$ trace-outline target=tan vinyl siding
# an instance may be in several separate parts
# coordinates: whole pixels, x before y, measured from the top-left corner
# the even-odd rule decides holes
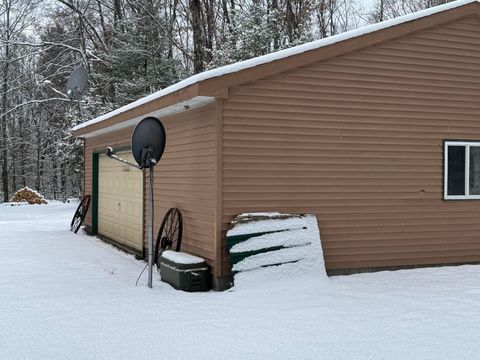
[[[215,225],[216,203],[216,125],[214,113],[216,107],[212,104],[204,107],[187,111],[177,115],[161,119],[165,127],[167,136],[167,143],[165,152],[160,162],[155,168],[155,240],[162,220],[167,210],[172,207],[177,207],[182,210],[184,224],[182,246],[181,250],[190,253],[203,257],[212,266],[215,258]]]
[[[164,155],[159,163],[155,168],[155,214],[154,235],[155,240],[166,210],[172,207],[177,207],[182,210],[184,218],[184,228],[182,246],[182,250],[206,258],[211,266],[215,257],[215,244],[216,188],[217,177],[216,168],[217,157],[215,136],[216,132],[215,112],[215,104],[187,111],[177,115],[160,119],[165,127],[167,135],[167,143]],[[92,194],[92,152],[98,150],[103,150],[106,146],[119,147],[129,146],[133,127],[85,140],[85,194]],[[86,221],[86,225],[91,225],[91,211],[89,211]],[[145,196],[148,196],[148,187],[145,191]],[[143,212],[146,216],[146,207]]]
[[[222,202],[224,231],[233,217],[241,212],[274,210],[318,214],[327,268],[332,269],[397,266],[480,261],[480,201],[443,201],[443,139],[480,139],[480,18],[475,15],[374,46],[248,84],[231,88],[223,109],[223,185]],[[229,270],[224,261],[224,274]]]

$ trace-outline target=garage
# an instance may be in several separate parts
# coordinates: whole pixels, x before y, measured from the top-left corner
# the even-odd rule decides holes
[[[141,254],[143,249],[142,212],[143,180],[141,171],[113,160],[100,153],[98,167],[98,233],[120,245],[120,246]],[[134,162],[130,150],[118,153],[120,156],[128,161]]]
[[[432,9],[196,75],[123,107],[76,126],[72,134],[85,140],[85,195],[92,194],[92,211],[86,216],[86,229],[95,235],[95,155],[110,146],[118,150],[128,147],[134,126],[147,116],[160,118],[168,135],[165,153],[155,170],[154,235],[158,233],[164,215],[169,208],[179,208],[184,215],[184,232],[181,251],[205,258],[211,268],[215,288],[224,288],[230,285],[230,259],[225,236],[237,214],[256,212],[272,212],[316,214],[321,231],[326,267],[329,275],[404,267],[480,262],[480,210],[477,195],[469,191],[475,184],[459,181],[459,189],[449,192],[449,181],[470,179],[470,148],[480,147],[479,97],[480,41],[480,4],[473,0],[465,0]]]

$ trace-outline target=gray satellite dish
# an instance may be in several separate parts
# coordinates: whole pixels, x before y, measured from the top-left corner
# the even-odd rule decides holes
[[[66,89],[67,91],[67,96],[72,100],[79,99],[85,90],[88,84],[88,76],[87,72],[83,66],[79,66],[71,73],[67,81]]]
[[[157,118],[151,117],[147,117],[139,122],[135,128],[132,135],[132,152],[135,159],[141,169],[152,168],[160,159],[164,152],[166,141],[166,136],[164,126]]]

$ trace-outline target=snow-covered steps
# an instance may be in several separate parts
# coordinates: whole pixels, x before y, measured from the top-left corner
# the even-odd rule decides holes
[[[233,265],[250,256],[291,247],[303,247],[311,244],[310,240],[304,238],[304,234],[306,227],[299,229],[294,229],[280,230],[269,232],[263,232],[250,234],[246,234],[227,237],[227,246],[229,250],[230,262]]]
[[[306,257],[309,253],[310,249],[306,245],[301,247],[289,248],[282,248],[277,250],[267,251],[248,256],[233,265],[232,268],[233,273],[258,269],[263,267],[276,266],[298,262]]]
[[[232,227],[227,233],[226,240],[231,266],[234,273],[256,269],[263,267],[280,265],[299,261],[309,256],[313,245],[320,246],[319,234],[315,216],[308,215],[271,213],[250,213],[237,216],[232,222]]]

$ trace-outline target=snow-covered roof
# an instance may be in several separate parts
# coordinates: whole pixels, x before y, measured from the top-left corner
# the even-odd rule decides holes
[[[187,87],[206,80],[222,76],[292,56],[334,44],[343,41],[412,21],[445,11],[463,6],[472,3],[480,3],[480,0],[459,0],[402,16],[375,24],[370,25],[329,37],[262,56],[239,62],[210,70],[194,75],[168,87],[158,91],[124,106],[78,125],[71,130],[75,131],[100,122],[152,101],[183,89]]]

